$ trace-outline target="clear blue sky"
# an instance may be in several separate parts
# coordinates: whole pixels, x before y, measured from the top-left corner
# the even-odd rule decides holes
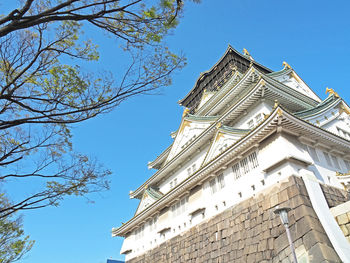
[[[153,159],[171,143],[170,133],[178,128],[183,110],[177,103],[193,86],[200,73],[210,68],[223,55],[229,43],[240,52],[245,47],[256,61],[274,70],[281,70],[283,61],[287,61],[306,82],[321,98],[325,98],[325,86],[333,88],[350,104],[349,77],[350,69],[349,61],[350,55],[350,1],[261,1],[242,0],[238,1],[218,0],[214,1],[204,0],[198,5],[186,3],[184,16],[179,26],[167,40],[172,49],[184,52],[188,60],[188,65],[175,75],[172,86],[161,90],[161,95],[151,96],[140,96],[130,99],[112,112],[81,124],[75,126],[73,139],[76,150],[95,156],[113,171],[111,189],[110,191],[90,196],[96,203],[90,204],[83,198],[68,198],[57,208],[48,208],[24,213],[25,230],[36,242],[35,247],[20,263],[39,263],[43,262],[58,263],[105,263],[107,258],[123,259],[119,252],[123,239],[111,237],[111,228],[119,226],[131,218],[138,204],[138,200],[130,200],[128,194],[130,190],[134,190],[155,171],[147,170],[147,162]],[[113,72],[118,60],[114,52],[116,43],[107,38],[99,37],[95,39],[101,47],[101,65]]]

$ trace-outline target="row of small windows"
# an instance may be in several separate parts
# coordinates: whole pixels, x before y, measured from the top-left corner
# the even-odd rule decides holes
[[[158,220],[158,216],[156,216],[151,219],[145,224],[144,224],[135,230],[134,235],[136,240],[143,238],[145,233],[145,226],[149,227],[148,228],[148,231],[152,232],[153,231],[156,229],[156,225]]]
[[[259,165],[256,152],[253,152],[245,158],[238,162],[233,165],[232,168],[233,173],[234,177],[236,180],[241,177],[241,176],[246,174],[250,172],[249,171],[254,169],[258,167]]]
[[[350,139],[350,133],[338,127],[337,126],[338,134],[338,135],[344,138],[349,139]]]
[[[241,177],[241,175],[245,174],[259,166],[256,152],[252,152],[252,153],[243,159],[239,162],[233,165],[232,168],[234,174],[234,178],[237,179]],[[226,184],[224,174],[220,174],[209,181],[209,185],[211,193],[214,194],[225,188]],[[187,209],[188,203],[188,195],[171,206],[171,211],[173,219],[174,218],[183,214],[184,214]],[[145,225],[140,226],[135,232],[135,238],[139,239],[144,237]],[[150,232],[156,229],[156,225],[158,217],[155,217],[148,221],[148,228]],[[196,165],[194,164],[187,170],[189,175],[196,171]],[[175,187],[177,184],[177,177],[169,183],[171,188]],[[262,179],[262,185],[266,184]],[[252,187],[253,191],[255,190],[254,184]],[[242,193],[239,193],[239,196],[242,197]]]
[[[254,118],[253,118],[248,121],[248,128],[251,129],[258,125],[263,119],[262,113],[257,114]]]
[[[173,187],[177,187],[176,186],[178,182],[177,183],[177,178],[175,178],[171,181],[170,182],[170,189],[175,188]]]
[[[193,165],[188,168],[187,167],[187,172],[188,176],[192,175],[196,170],[196,164],[194,163]]]
[[[338,158],[334,155],[328,153],[324,151],[322,151],[323,156],[326,161],[327,165],[333,167],[337,169],[341,169],[341,167]],[[312,158],[315,162],[320,162],[320,159],[315,148],[308,145],[307,148],[308,151]],[[343,163],[345,164],[347,170],[350,170],[350,163],[346,160],[343,159]]]
[[[196,135],[192,135],[194,136],[188,140],[187,141],[185,144],[181,146],[181,149],[183,149],[187,147],[196,137]]]

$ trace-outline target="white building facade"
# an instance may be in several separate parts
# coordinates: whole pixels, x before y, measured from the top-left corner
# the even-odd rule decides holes
[[[180,126],[176,132],[172,133],[173,143],[153,161],[149,163],[149,167],[157,171],[135,191],[130,192],[130,197],[140,199],[140,203],[133,218],[118,228],[112,229],[112,235],[125,237],[121,252],[129,260],[140,255],[173,237],[233,206],[269,187],[290,175],[299,175],[300,171],[306,168],[314,173],[320,182],[342,189],[350,180],[347,174],[350,169],[350,108],[334,90],[328,89],[329,96],[323,101],[315,94],[286,62],[282,70],[274,72],[254,61],[246,50],[243,55],[229,46],[222,58],[208,71],[202,74],[194,87],[180,103],[185,109]]]

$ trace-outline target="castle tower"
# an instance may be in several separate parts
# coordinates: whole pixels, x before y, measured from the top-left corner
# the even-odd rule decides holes
[[[323,102],[285,61],[282,70],[275,72],[256,62],[246,49],[243,55],[229,46],[224,55],[211,69],[201,74],[192,89],[179,103],[185,107],[180,126],[176,132],[172,133],[173,143],[152,162],[147,165],[156,171],[151,177],[130,194],[131,198],[139,199],[139,205],[133,218],[121,226],[112,230],[112,235],[125,238],[121,251],[129,262],[289,262],[292,256],[285,230],[274,210],[279,207],[288,207],[292,238],[299,262],[350,262],[350,248],[347,238],[348,234],[346,214],[350,209],[346,190],[350,181],[350,108],[334,90],[327,89],[329,95]]]

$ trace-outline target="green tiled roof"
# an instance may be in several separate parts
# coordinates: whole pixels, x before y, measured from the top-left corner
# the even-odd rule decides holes
[[[157,199],[161,198],[164,194],[157,190],[151,187],[149,187],[146,189],[146,193],[154,199],[159,200]]]
[[[201,116],[189,114],[186,117],[186,119],[191,120],[206,121],[212,121],[216,120],[219,116]]]
[[[240,129],[231,127],[229,126],[223,125],[219,128],[230,132],[239,133],[246,133],[250,131],[250,129]]]
[[[282,70],[269,73],[265,74],[270,77],[271,77],[282,74],[287,72],[291,72],[293,70],[289,68],[283,68]]]
[[[314,107],[310,109],[294,113],[295,116],[300,117],[305,117],[316,114],[319,112],[328,108],[332,105],[341,100],[341,98],[335,97],[332,93],[332,95],[328,97],[320,103]]]

